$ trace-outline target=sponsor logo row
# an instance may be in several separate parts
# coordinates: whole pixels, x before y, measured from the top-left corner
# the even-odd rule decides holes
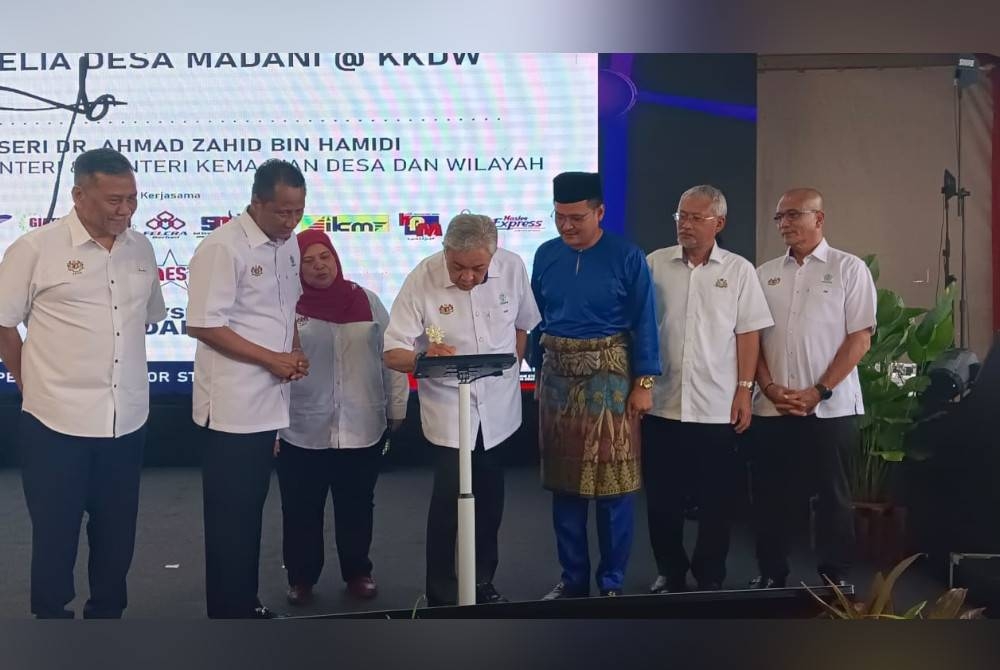
[[[180,217],[168,210],[164,210],[139,225],[133,220],[133,227],[150,237],[165,239],[193,236],[203,238],[233,218],[234,214],[201,216],[199,222],[189,221]],[[322,214],[303,216],[297,230],[315,229],[330,233],[387,233],[393,230],[393,218],[388,214]],[[395,226],[407,239],[429,239],[443,236],[441,216],[436,213],[399,213]],[[505,215],[494,219],[499,230],[522,232],[535,232],[544,230],[544,220],[521,215]],[[20,219],[22,229],[39,228],[56,219],[40,216],[31,216]],[[0,224],[13,219],[13,215],[0,213]]]

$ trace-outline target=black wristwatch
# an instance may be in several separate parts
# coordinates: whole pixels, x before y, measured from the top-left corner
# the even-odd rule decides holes
[[[822,384],[818,383],[813,387],[818,391],[821,401],[826,400],[832,397],[833,391],[829,388]]]

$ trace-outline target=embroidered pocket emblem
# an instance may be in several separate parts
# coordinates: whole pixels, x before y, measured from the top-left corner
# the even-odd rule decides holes
[[[715,287],[722,288],[726,288],[728,287],[728,283],[726,279],[722,278],[719,278],[715,284]]]
[[[71,260],[67,262],[67,270],[73,274],[78,275],[82,273],[84,269],[84,265],[82,261],[78,260]]]
[[[454,306],[450,304],[443,304],[439,306],[439,313],[445,315],[451,315],[454,311]]]
[[[781,281],[781,277],[772,277],[767,282],[769,286],[774,286],[778,285]]]
[[[261,277],[263,274],[263,270],[262,266],[258,265],[251,266],[251,275],[254,277]]]

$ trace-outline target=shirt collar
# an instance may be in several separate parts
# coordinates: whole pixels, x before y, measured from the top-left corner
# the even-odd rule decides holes
[[[709,255],[706,265],[712,262],[721,263],[730,252],[727,251],[719,246],[718,243],[714,243]],[[677,244],[675,247],[673,252],[670,257],[670,260],[685,262],[682,245]]]
[[[251,248],[255,248],[271,241],[269,237],[262,231],[246,209],[238,219],[246,235]]]
[[[71,237],[71,246],[78,247],[90,241],[97,243],[92,237],[82,223],[74,207],[66,217]],[[115,237],[115,245],[122,244],[127,244],[130,240],[128,233],[128,228],[122,233]]]
[[[825,238],[822,238],[819,244],[805,259],[814,258],[819,261],[827,263],[830,247]],[[786,263],[795,261],[791,248],[789,247],[786,251],[784,262]]]

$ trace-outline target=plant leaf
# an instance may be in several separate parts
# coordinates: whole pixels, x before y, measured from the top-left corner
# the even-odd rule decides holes
[[[853,605],[837,585],[824,575],[824,578],[833,591],[844,612],[848,615],[846,618],[855,619],[862,618]]]
[[[874,606],[877,597],[884,587],[884,583],[885,579],[881,571],[880,571],[875,574],[870,590],[870,594],[865,609],[866,613],[871,612]]]
[[[968,610],[960,615],[958,618],[963,620],[976,619],[981,619],[985,618],[984,613],[986,608],[976,608]]]
[[[874,282],[878,282],[880,270],[876,254],[868,254],[863,259],[871,274]]]
[[[928,613],[926,618],[931,619],[954,619],[958,617],[967,595],[967,589],[959,588],[952,588],[943,593],[934,604]]]
[[[840,619],[848,619],[853,618],[849,613],[842,612],[826,602],[814,592],[803,582],[801,582],[802,586],[805,587],[808,593],[830,614],[834,617]]]
[[[904,619],[915,619],[920,618],[921,611],[927,606],[927,601],[923,601],[913,606],[904,613],[901,618]]]
[[[869,614],[882,614],[890,600],[893,588],[900,575],[913,563],[924,554],[918,553],[903,560],[894,567],[886,578]]]

